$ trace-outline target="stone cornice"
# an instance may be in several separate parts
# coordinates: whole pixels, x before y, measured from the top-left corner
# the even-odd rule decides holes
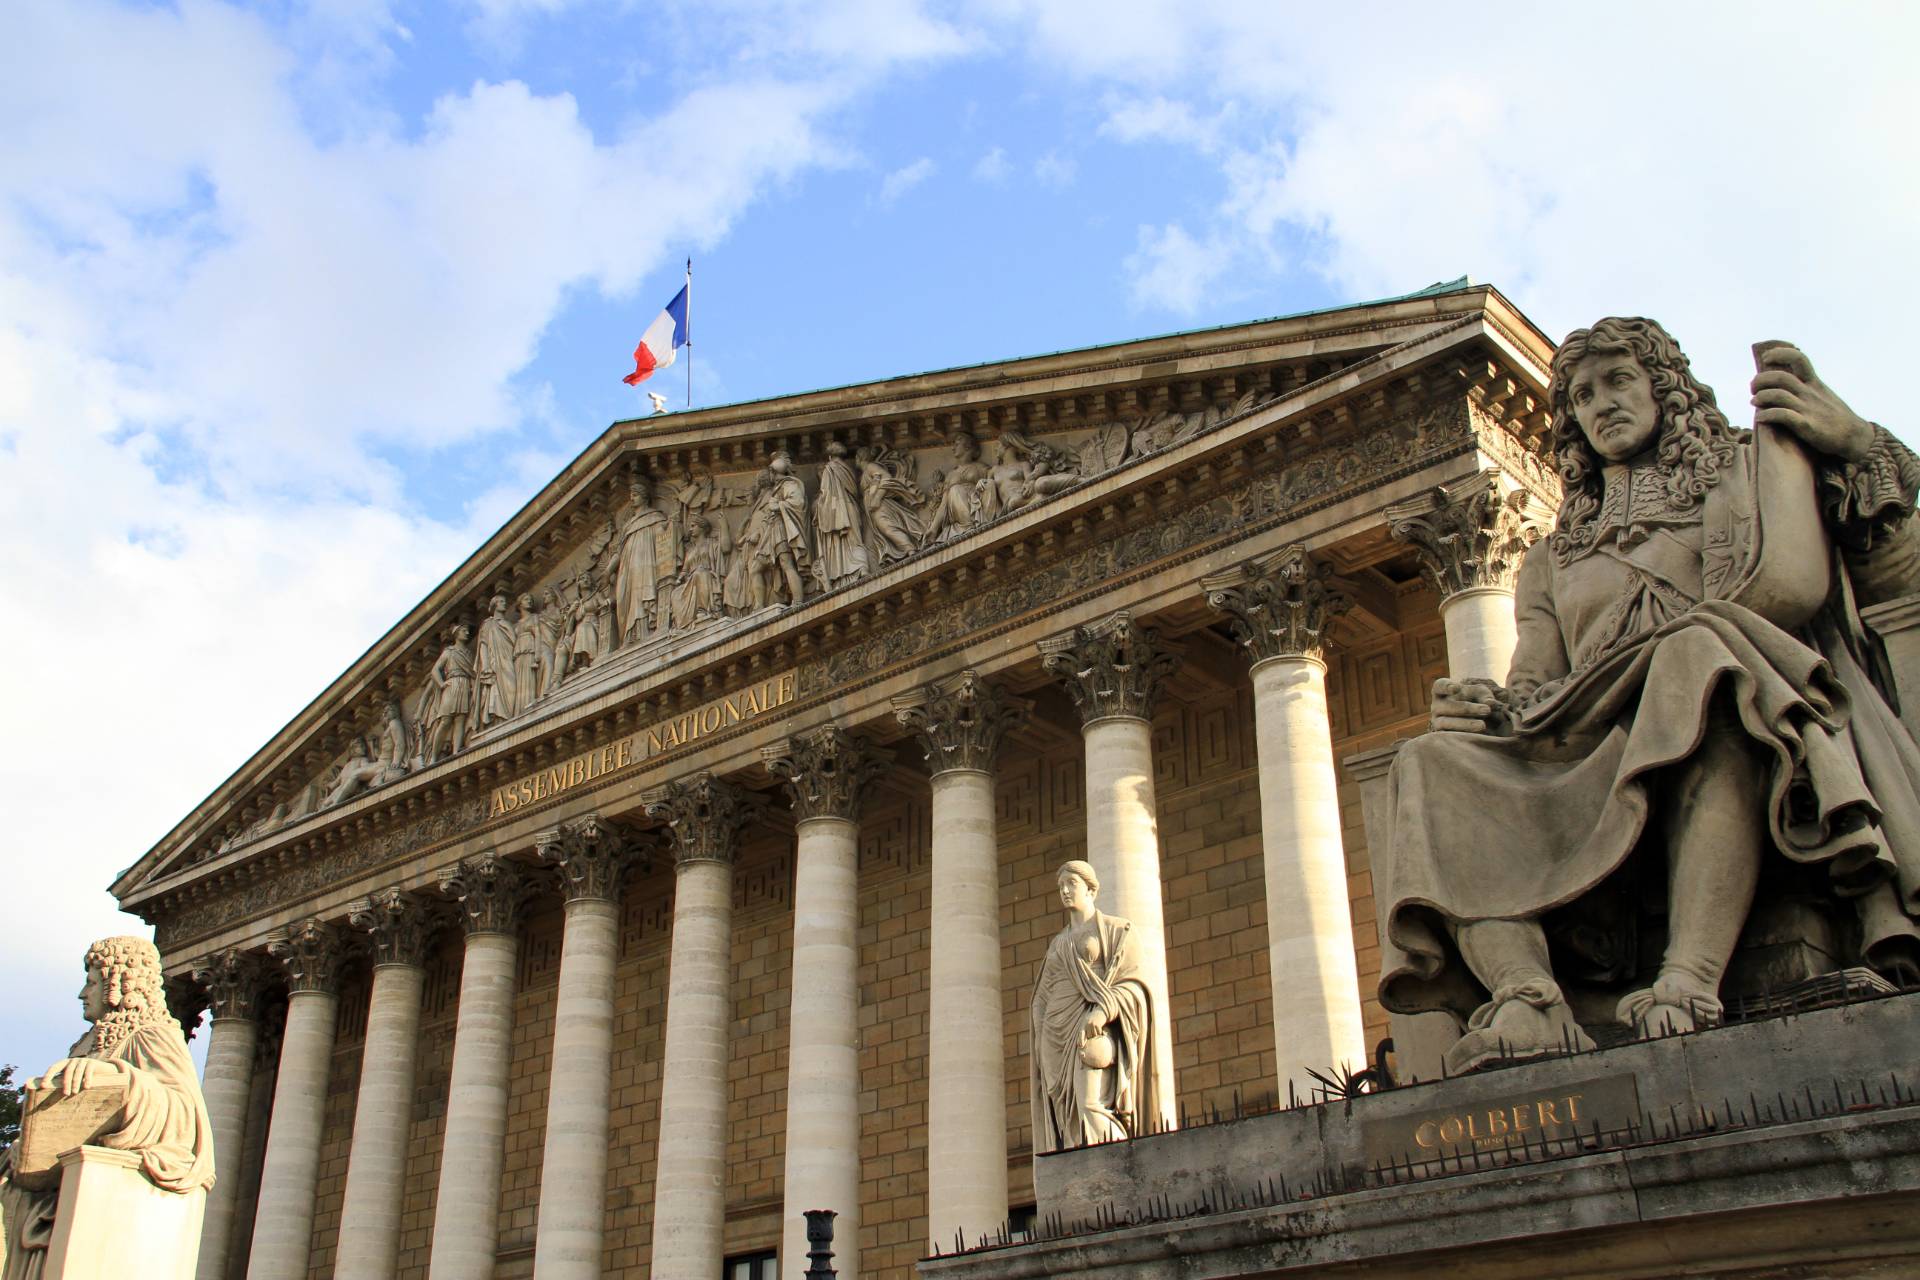
[[[621,684],[592,688],[490,743],[263,840],[126,892],[125,905],[155,918],[211,918],[193,904],[243,898],[262,912],[318,894],[348,874],[372,876],[490,830],[484,800],[488,787],[695,706],[744,682],[787,669],[800,672],[800,695],[787,714],[801,717],[824,696],[864,688],[902,658],[932,661],[1033,607],[1058,608],[1205,549],[1476,447],[1465,417],[1433,430],[1415,424],[1422,403],[1465,406],[1459,395],[1488,364],[1486,325],[1476,322],[1433,333],[1363,360],[1178,445],[1125,464],[1058,497],[889,569],[852,589],[816,600]],[[207,936],[208,925],[182,920],[170,942]],[[661,756],[648,771],[670,775],[673,756]]]

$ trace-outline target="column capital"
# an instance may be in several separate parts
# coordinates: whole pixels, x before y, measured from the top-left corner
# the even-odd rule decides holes
[[[536,848],[541,859],[556,866],[560,872],[564,899],[568,902],[583,900],[617,901],[626,869],[641,856],[642,846],[625,827],[593,813],[567,822],[536,837]]]
[[[763,766],[786,784],[797,818],[836,817],[858,822],[865,785],[888,768],[893,755],[831,723],[762,748]]]
[[[1333,619],[1351,608],[1354,600],[1333,581],[1331,566],[1308,555],[1303,545],[1296,544],[1201,579],[1201,587],[1210,606],[1226,614],[1236,638],[1245,648],[1253,663],[1284,656],[1321,660],[1327,631]]]
[[[1127,611],[1120,611],[1097,623],[1039,642],[1043,668],[1060,680],[1082,715],[1083,723],[1116,716],[1150,720],[1155,699],[1165,677],[1177,666],[1182,651],[1159,642],[1157,631],[1139,625]]]
[[[436,924],[434,913],[428,903],[415,894],[395,888],[386,888],[348,905],[348,918],[352,926],[371,935],[376,965],[403,965],[418,967],[424,965],[427,944]]]
[[[202,1013],[211,1006],[210,992],[194,973],[184,973],[164,979],[163,989],[168,1011],[180,1024],[184,1035],[189,1041],[193,1038]]]
[[[1025,715],[1029,704],[1007,695],[969,668],[891,699],[897,720],[920,737],[932,774],[961,769],[991,772],[1005,731]]]
[[[525,865],[496,851],[489,851],[471,856],[439,872],[438,889],[456,903],[462,928],[467,935],[483,933],[517,935],[521,909],[538,886]]]
[[[289,991],[293,994],[315,992],[337,994],[341,968],[350,951],[347,936],[336,926],[315,917],[294,923],[268,936],[267,949],[287,970]]]
[[[702,862],[733,863],[738,833],[759,814],[760,804],[744,790],[704,772],[684,780],[671,782],[647,792],[642,798],[647,816],[664,820],[670,833],[676,864],[679,868]]]
[[[193,977],[209,994],[213,1019],[237,1018],[255,1019],[259,1012],[259,999],[267,978],[267,970],[258,954],[230,949],[205,958],[193,966]]]
[[[1529,491],[1503,482],[1502,473],[1491,467],[1458,482],[1436,487],[1385,509],[1391,536],[1413,547],[1424,576],[1444,600],[1462,592],[1478,588],[1513,589],[1524,553],[1546,533],[1547,522],[1534,509]]]

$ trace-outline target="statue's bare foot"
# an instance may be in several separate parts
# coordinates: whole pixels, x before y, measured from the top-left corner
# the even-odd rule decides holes
[[[1475,1014],[1465,1035],[1449,1049],[1444,1062],[1449,1075],[1461,1074],[1493,1062],[1595,1048],[1594,1042],[1575,1020],[1556,986],[1537,1003],[1533,992],[1505,987]]]
[[[1618,1020],[1633,1028],[1638,1037],[1647,1038],[1691,1032],[1702,1027],[1717,1025],[1723,1018],[1723,1008],[1716,994],[1701,991],[1680,977],[1662,974],[1650,988],[1633,992],[1622,998],[1617,1007]]]

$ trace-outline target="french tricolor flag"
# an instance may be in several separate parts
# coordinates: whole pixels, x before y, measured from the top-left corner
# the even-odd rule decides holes
[[[622,380],[630,386],[639,384],[658,370],[671,366],[675,362],[679,349],[689,344],[687,314],[689,285],[682,289],[647,328],[634,352],[636,369]]]

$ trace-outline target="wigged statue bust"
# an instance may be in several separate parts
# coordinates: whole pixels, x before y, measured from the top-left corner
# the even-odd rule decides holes
[[[1137,960],[1129,921],[1097,911],[1098,878],[1090,864],[1078,860],[1065,863],[1057,874],[1057,892],[1068,922],[1051,943],[1036,981],[1032,1007],[1031,1095],[1035,1152],[1046,1152],[1141,1135],[1147,1119],[1159,1114],[1152,1071],[1154,1037],[1164,1033]]]
[[[28,1096],[44,1089],[68,1097],[92,1090],[121,1095],[114,1127],[92,1139],[92,1144],[137,1154],[144,1179],[162,1191],[186,1195],[209,1188],[214,1182],[214,1156],[210,1124],[199,1084],[180,1025],[167,1011],[159,956],[151,942],[135,937],[112,937],[94,943],[85,954],[86,980],[79,997],[90,1029],[38,1079],[27,1082]],[[58,1184],[41,1189],[21,1185],[19,1146],[0,1159],[0,1211],[4,1212],[5,1235],[0,1247],[3,1280],[37,1280],[44,1272],[58,1214],[77,1210],[61,1204]],[[153,1257],[148,1274],[164,1274],[163,1259]]]
[[[1883,429],[1859,418],[1820,380],[1806,356],[1786,343],[1756,346],[1755,430],[1734,429],[1666,330],[1646,318],[1609,318],[1567,337],[1551,364],[1552,438],[1565,491],[1553,533],[1528,551],[1516,590],[1517,645],[1507,683],[1441,680],[1434,691],[1433,732],[1407,745],[1393,767],[1393,837],[1376,866],[1389,916],[1381,998],[1394,1011],[1452,1010],[1467,1022],[1447,1065],[1463,1071],[1493,1058],[1592,1044],[1585,1029],[1611,1017],[1641,1035],[1703,1026],[1723,1017],[1722,983],[1758,894],[1789,885],[1843,922],[1848,956],[1908,984],[1920,976],[1920,753],[1893,711],[1885,662],[1858,609],[1920,588],[1920,530],[1913,519],[1920,461]]]

